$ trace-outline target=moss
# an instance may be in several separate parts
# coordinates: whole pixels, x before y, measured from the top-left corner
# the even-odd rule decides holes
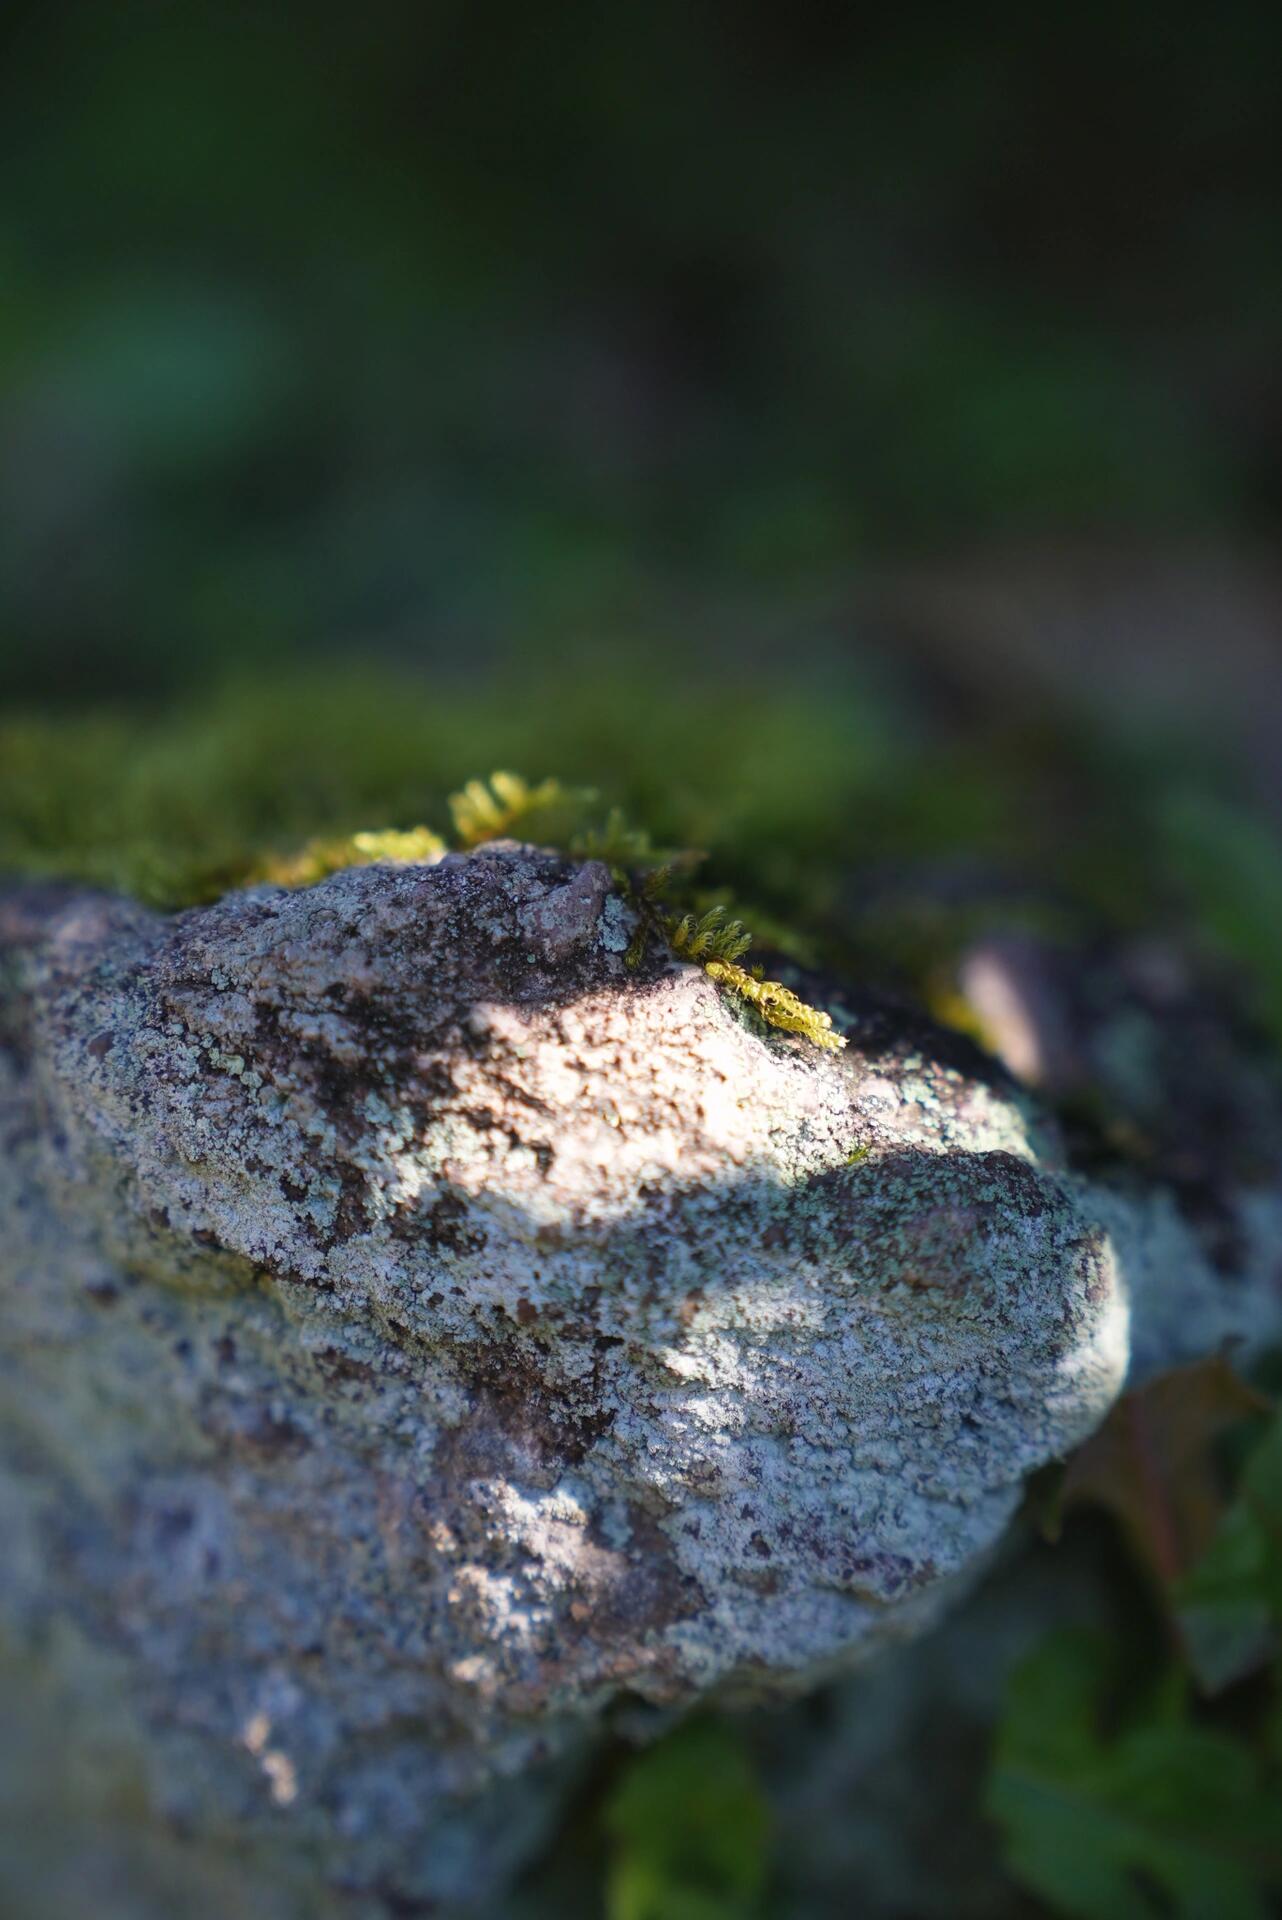
[[[505,680],[500,698],[482,682],[448,684],[392,672],[243,679],[187,706],[0,718],[0,871],[68,877],[130,893],[164,909],[205,901],[263,874],[298,882],[367,852],[358,839],[375,822],[468,845],[508,832],[604,861],[638,893],[666,872],[666,912],[742,919],[764,945],[804,964],[933,996],[948,991],[949,962],[975,929],[1027,924],[1072,935],[1095,926],[1210,925],[1255,980],[1276,1032],[1276,847],[1217,832],[1211,859],[1193,860],[1209,835],[1173,832],[1168,798],[1200,789],[1187,759],[1163,767],[1066,733],[1016,733],[997,716],[950,740],[856,668],[819,689],[683,670],[678,696],[667,673],[633,669]],[[473,779],[494,763],[558,768],[561,780]],[[716,850],[706,885],[692,882],[699,848]]]
[[[571,837],[569,849],[575,856],[600,861],[618,872],[654,874],[656,886],[664,886],[678,870],[689,871],[706,856],[692,849],[656,848],[648,829],[632,825],[621,806],[610,807],[604,826],[591,826]]]
[[[715,962],[732,966],[740,960],[752,944],[752,936],[738,919],[727,919],[725,906],[715,906],[701,916],[689,911],[678,918],[672,915],[666,922],[667,939],[674,953],[689,961],[707,966]]]
[[[312,839],[293,856],[267,856],[251,870],[250,878],[289,888],[309,887],[333,873],[357,865],[378,863],[409,864],[430,861],[445,852],[446,844],[442,837],[424,825],[408,830],[362,831],[339,839]]]
[[[691,681],[676,701],[666,680],[643,675],[505,685],[501,700],[483,686],[446,686],[389,671],[376,674],[246,679],[184,706],[0,718],[0,869],[67,875],[131,892],[163,907],[191,904],[243,879],[260,862],[314,839],[343,839],[377,822],[445,831],[451,822],[464,845],[509,832],[561,845],[633,870],[664,862],[664,849],[718,847],[723,875],[752,894],[790,919],[815,872],[831,866],[834,824],[857,815],[861,796],[890,772],[870,712],[853,717],[848,703],[819,713],[799,698],[760,699],[753,689]],[[476,768],[556,767],[560,782],[474,784]]]
[[[752,1007],[769,1026],[802,1036],[821,1048],[837,1051],[846,1045],[844,1038],[833,1031],[830,1015],[808,1005],[781,982],[763,979],[761,969],[746,970],[740,963],[752,943],[752,936],[738,919],[727,919],[724,906],[716,906],[700,916],[692,912],[665,917],[662,927],[672,951],[684,960],[701,965],[713,982]]]
[[[450,795],[449,806],[459,847],[467,850],[498,838],[513,836],[556,845],[569,839],[569,827],[597,797],[593,789],[570,789],[552,777],[533,787],[520,775],[509,771],[496,771],[487,782],[478,778],[469,779],[461,790]]]
[[[769,1025],[783,1031],[798,1034],[820,1047],[829,1050],[840,1050],[846,1046],[845,1037],[833,1031],[831,1019],[827,1012],[811,1007],[780,982],[759,978],[732,962],[713,960],[705,963],[705,971],[716,983],[752,1006]]]

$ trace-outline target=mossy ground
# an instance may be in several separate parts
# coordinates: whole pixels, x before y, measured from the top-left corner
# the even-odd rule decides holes
[[[1273,835],[1233,801],[1228,783],[1176,752],[1145,753],[1060,726],[992,721],[962,734],[927,720],[896,692],[837,667],[826,685],[760,686],[692,676],[674,693],[661,672],[600,674],[583,667],[555,678],[513,675],[499,692],[390,672],[241,680],[176,705],[0,718],[0,872],[63,876],[129,892],[166,909],[208,899],[266,873],[305,879],[327,841],[425,828],[459,845],[510,825],[501,798],[475,783],[493,767],[516,767],[532,780],[532,806],[512,830],[610,858],[620,833],[708,856],[685,880],[681,902],[703,913],[720,902],[741,911],[760,942],[909,987],[947,1008],[947,961],[977,924],[1033,925],[1055,933],[1102,926],[1185,927],[1244,969],[1259,1010],[1282,1034],[1282,864]]]

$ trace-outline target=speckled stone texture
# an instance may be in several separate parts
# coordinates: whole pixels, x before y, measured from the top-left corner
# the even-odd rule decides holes
[[[273,1864],[267,1912],[289,1912],[287,1884],[372,1912],[486,1903],[527,1851],[613,1703],[756,1699],[793,1691],[931,1623],[1001,1538],[1028,1472],[1090,1432],[1121,1385],[1129,1314],[1109,1241],[1015,1085],[956,1042],[848,998],[828,1002],[850,1045],[836,1056],[766,1030],[697,971],[653,950],[634,975],[622,961],[635,923],[602,866],[499,843],[423,866],[354,868],[299,894],[264,888],[167,920],[106,896],[28,891],[1,900],[0,1419],[0,1620],[22,1660],[101,1675],[103,1740],[137,1756],[139,1817]]]
[[[1070,1163],[1091,1181],[1091,1207],[1110,1233],[1131,1308],[1131,1382],[1226,1347],[1241,1364],[1282,1338],[1282,1094],[1275,1049],[1247,1017],[1229,982],[1171,937],[1064,941],[1008,933],[977,940],[961,958],[960,983],[981,1015],[991,1046],[1022,1081],[1065,1115]]]

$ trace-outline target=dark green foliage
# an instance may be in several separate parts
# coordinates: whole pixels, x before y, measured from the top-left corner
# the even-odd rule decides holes
[[[1026,10],[989,36],[941,14],[924,51],[910,19],[784,19],[772,9],[561,10],[308,6],[13,4],[0,90],[8,153],[0,209],[0,364],[12,465],[0,530],[0,678],[29,691],[42,683],[51,647],[102,690],[176,682],[192,659],[252,660],[324,636],[399,641],[422,623],[452,632],[607,630],[649,596],[712,578],[740,597],[826,578],[915,542],[1032,527],[1205,526],[1276,502],[1269,392],[1282,305],[1271,188],[1276,27],[1259,6],[1219,9],[1214,33],[1162,36],[1151,9]]]
[[[760,1912],[766,1877],[770,1813],[733,1725],[698,1719],[633,1758],[603,1811],[612,1845],[607,1887],[607,1920],[749,1920]]]
[[[1282,1416],[1278,1414],[1247,1463],[1238,1497],[1225,1515],[1211,1549],[1176,1588],[1175,1600],[1195,1668],[1204,1685],[1214,1688],[1236,1678],[1278,1650],[1279,1631],[1282,1627]]]
[[[1246,1713],[1213,1710],[1197,1694],[1238,1678],[1274,1653],[1282,1620],[1282,1411],[1248,1459],[1239,1490],[1207,1552],[1172,1592],[1181,1631],[1170,1655],[1138,1697],[1128,1691],[1127,1673],[1146,1664],[1115,1639],[1068,1633],[1047,1639],[1013,1678],[998,1736],[986,1804],[1004,1831],[1008,1865],[1057,1912],[1084,1920],[1143,1920],[1174,1913],[1184,1920],[1263,1920],[1282,1896],[1282,1723],[1276,1685],[1256,1686]]]
[[[1153,1920],[1169,1914],[1184,1920],[1266,1920],[1273,1895],[1282,1894],[1282,1780],[1265,1755],[1193,1719],[1179,1676],[1170,1676],[1134,1707],[1117,1717],[1118,1651],[1102,1638],[1068,1633],[1046,1641],[1015,1675],[997,1745],[987,1807],[1006,1832],[1009,1867],[1056,1912],[1083,1920]]]

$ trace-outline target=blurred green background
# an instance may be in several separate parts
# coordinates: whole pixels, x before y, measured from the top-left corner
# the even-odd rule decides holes
[[[763,670],[781,645],[823,658],[856,642],[894,655],[933,613],[885,623],[885,593],[930,561],[1035,553],[1041,565],[1143,551],[1142,580],[1162,582],[1165,555],[1262,549],[1282,511],[1282,253],[1276,243],[1278,12],[1233,0],[1195,20],[1149,4],[967,13],[729,6],[348,6],[10,0],[0,70],[0,697],[39,701],[156,693],[247,665],[370,651],[471,682],[524,650],[581,661],[667,642]]]

